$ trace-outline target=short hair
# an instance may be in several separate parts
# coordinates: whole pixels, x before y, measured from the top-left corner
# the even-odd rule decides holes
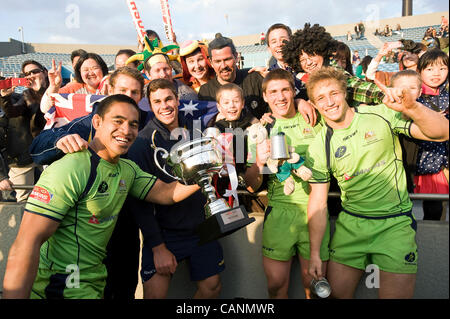
[[[155,38],[157,38],[159,42],[160,40],[160,38],[156,31],[150,29],[146,29],[148,30],[145,30],[147,37],[151,40]]]
[[[112,73],[109,78],[109,82],[112,87],[114,87],[116,83],[116,80],[119,75],[125,75],[130,77],[138,81],[141,85],[141,91],[143,92],[145,84],[145,80],[141,72],[140,72],[136,69],[126,66],[119,68]]]
[[[83,55],[87,54],[88,52],[82,49],[77,49],[79,50],[75,50],[71,52],[71,61],[73,64],[73,60],[77,57],[81,57]]]
[[[166,79],[155,79],[150,82],[147,87],[147,91],[146,92],[150,106],[151,106],[151,93],[155,92],[159,89],[170,89],[177,99],[178,97],[178,93],[176,88],[173,82]]]
[[[218,37],[209,43],[208,50],[209,57],[212,58],[212,50],[218,50],[222,49],[229,46],[234,56],[237,56],[237,52],[233,42],[232,39],[225,37]]]
[[[326,31],[326,29],[318,24],[315,24],[311,27],[310,23],[306,23],[303,29],[297,31],[292,35],[290,40],[282,47],[283,58],[286,63],[297,72],[304,72],[300,64],[299,58],[303,51],[304,52],[310,55],[318,55],[323,57],[324,62],[324,66],[328,66],[329,60],[333,55],[336,50],[337,41]]]
[[[289,37],[293,36],[292,35],[292,31],[289,26],[287,26],[284,24],[280,23],[276,23],[269,27],[269,28],[266,33],[267,44],[268,42],[270,33],[275,30],[278,29],[283,29],[287,32]]]
[[[140,110],[137,104],[133,99],[126,95],[122,94],[115,94],[107,97],[101,100],[98,105],[96,110],[96,114],[97,114],[103,119],[105,115],[113,104],[118,103],[127,103],[133,105],[138,113],[138,115],[140,114]]]
[[[239,94],[241,99],[244,100],[244,95],[243,91],[241,87],[233,83],[228,83],[224,85],[223,85],[217,90],[216,95],[216,100],[218,104],[220,101],[220,99],[224,91],[237,91]]]
[[[418,82],[419,86],[421,86],[422,82],[422,80],[420,74],[413,70],[408,69],[397,72],[393,75],[390,80],[390,87],[394,87],[394,84],[397,79],[404,77],[415,77]]]
[[[333,67],[324,67],[314,72],[310,75],[306,84],[307,92],[309,99],[314,102],[313,91],[317,84],[322,81],[327,80],[333,80],[337,82],[341,89],[344,94],[346,94],[347,86],[347,79],[344,72],[340,70]]]
[[[433,65],[439,62],[443,64],[448,67],[449,57],[446,53],[441,50],[437,48],[435,48],[425,52],[419,59],[418,66],[417,64],[417,69],[419,73],[423,71],[427,66]]]
[[[128,55],[126,56],[130,57],[136,54],[137,53],[133,50],[129,49],[122,49],[118,51],[115,56],[115,60],[119,55]],[[138,61],[136,61],[130,62],[137,67],[139,63]]]
[[[150,57],[145,60],[144,61],[144,70],[150,73],[151,67],[149,61],[153,58],[158,55],[160,55],[164,57],[166,63],[173,69],[171,62],[169,58],[166,54],[161,53],[157,53],[150,56]]]
[[[295,85],[293,75],[289,72],[283,69],[279,68],[273,70],[269,72],[263,80],[262,83],[262,89],[265,93],[269,82],[275,80],[284,80],[288,81],[293,91],[295,92]]]
[[[75,80],[79,83],[84,83],[81,76],[81,66],[86,60],[91,59],[95,60],[99,65],[102,71],[103,75],[104,76],[108,75],[108,68],[105,62],[100,55],[99,55],[95,53],[88,53],[80,57],[75,66]]]

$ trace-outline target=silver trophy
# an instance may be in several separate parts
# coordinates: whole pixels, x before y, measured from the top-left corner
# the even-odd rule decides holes
[[[155,150],[154,155],[154,160],[158,168],[167,175],[180,182],[186,185],[192,185],[196,184],[200,186],[202,193],[206,196],[207,200],[205,207],[206,220],[198,227],[197,232],[200,238],[200,244],[208,242],[230,234],[254,221],[254,218],[249,218],[244,206],[239,206],[232,209],[223,198],[217,198],[215,189],[211,184],[213,176],[220,173],[224,168],[221,149],[218,141],[213,137],[201,137],[181,144],[169,152],[162,148],[153,145]],[[157,156],[160,151],[166,163],[161,167]],[[171,168],[172,174],[168,173],[165,164]]]

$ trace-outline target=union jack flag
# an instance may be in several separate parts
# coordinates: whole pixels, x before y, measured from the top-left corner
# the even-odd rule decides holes
[[[73,94],[52,94],[53,105],[44,116],[47,122],[44,129],[47,129],[60,127],[70,122],[75,119],[86,115],[92,112],[93,104],[100,101],[107,96],[99,95]],[[208,123],[217,113],[217,107],[215,101],[180,100],[179,113],[179,117],[189,121],[200,120],[202,129],[206,127]],[[150,111],[150,107],[147,98],[143,98],[139,103],[139,107],[145,111],[149,111],[145,122],[154,117],[154,113]]]

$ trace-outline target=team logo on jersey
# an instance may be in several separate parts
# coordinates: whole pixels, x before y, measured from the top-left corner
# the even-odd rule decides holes
[[[347,149],[346,146],[341,146],[336,150],[335,155],[336,158],[341,158],[345,154]]]
[[[308,137],[313,137],[313,132],[312,128],[306,127],[308,128],[304,128],[303,130],[303,134],[305,138]]]
[[[92,215],[89,221],[89,223],[94,224],[100,224],[100,223],[96,216],[94,215]]]
[[[37,200],[47,204],[50,202],[53,197],[53,195],[44,188],[39,186],[35,186],[32,191],[29,197],[30,197]]]
[[[368,142],[372,142],[376,140],[377,138],[376,139],[376,134],[372,131],[367,131],[364,136],[365,141]]]
[[[105,193],[108,189],[108,184],[104,181],[102,181],[99,186],[98,188],[98,192],[101,193]]]

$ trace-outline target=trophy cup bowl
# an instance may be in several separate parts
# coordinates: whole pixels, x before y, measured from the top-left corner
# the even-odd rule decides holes
[[[255,220],[253,217],[249,218],[244,206],[230,208],[225,199],[216,197],[216,190],[211,184],[213,176],[219,173],[224,167],[220,145],[214,137],[202,137],[178,145],[169,152],[163,148],[155,147],[154,158],[156,166],[167,175],[180,182],[186,185],[191,185],[196,184],[200,186],[203,194],[206,196],[207,200],[205,207],[205,212],[206,220],[198,226],[197,232],[200,238],[199,245],[227,235],[247,225]],[[162,156],[168,166],[171,167],[172,175],[166,171],[165,166],[161,167],[157,157],[158,152],[163,152]]]

